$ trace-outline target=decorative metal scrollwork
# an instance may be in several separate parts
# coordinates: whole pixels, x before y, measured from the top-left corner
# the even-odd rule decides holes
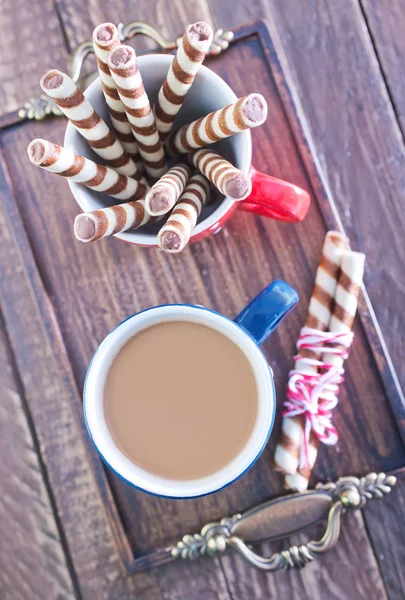
[[[344,504],[345,508],[355,508],[364,506],[368,500],[380,498],[389,493],[396,482],[395,476],[388,476],[384,473],[371,473],[366,476],[361,478],[349,476],[340,478],[336,483],[330,482],[323,484],[318,484],[315,488],[331,492],[334,497],[341,499]]]
[[[269,571],[274,571],[282,569],[302,568],[309,562],[335,545],[338,540],[340,532],[340,519],[343,507],[341,502],[338,501],[333,504],[329,512],[327,528],[321,540],[317,541],[310,541],[305,544],[298,546],[292,546],[288,549],[283,551],[274,553],[270,558],[266,558],[259,555],[254,552],[241,540],[237,537],[230,537],[227,541],[227,545],[234,548],[250,565],[262,570]]]
[[[222,519],[219,523],[207,523],[197,535],[186,535],[171,550],[172,557],[192,560],[204,555],[215,556],[231,548],[240,554],[247,563],[261,570],[272,572],[282,569],[301,568],[337,544],[340,532],[341,515],[346,511],[363,507],[369,500],[380,498],[389,493],[396,482],[396,477],[383,474],[370,473],[365,477],[344,477],[335,482],[318,485],[315,491],[289,495],[269,502],[244,514],[238,514],[231,518]],[[304,516],[300,519],[305,526],[318,521],[323,516],[328,518],[325,532],[320,540],[312,540],[299,546],[294,546],[268,557],[261,556],[251,549],[250,544],[263,540],[262,534],[268,538],[272,538],[272,531],[277,523],[279,531],[281,521],[287,534],[292,532],[294,521],[299,522],[295,508],[301,505]],[[245,540],[236,533],[244,531]],[[314,511],[310,512],[315,503],[319,507]]]
[[[193,560],[204,555],[214,556],[218,553],[226,550],[226,541],[231,535],[231,531],[233,524],[241,518],[241,514],[237,514],[230,518],[224,518],[218,523],[208,523],[202,529],[200,534],[188,535],[183,536],[182,540],[172,549],[171,553],[174,558],[179,558]]]
[[[18,111],[18,115],[21,120],[27,119],[30,120],[43,120],[47,115],[62,116],[63,113],[53,100],[44,95],[39,96],[31,99]]]

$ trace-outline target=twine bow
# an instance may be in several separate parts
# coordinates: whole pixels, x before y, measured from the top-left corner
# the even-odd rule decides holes
[[[332,411],[338,403],[338,396],[339,386],[344,380],[344,369],[322,360],[318,360],[302,357],[298,354],[294,359],[299,361],[300,368],[292,370],[289,375],[287,390],[287,399],[284,404],[284,410],[281,416],[292,417],[304,414],[305,420],[303,442],[300,455],[299,464],[300,468],[306,468],[310,466],[309,453],[309,443],[311,431],[323,444],[334,445],[338,440],[338,431],[332,424]],[[342,364],[348,355],[348,350],[353,340],[353,332],[343,333],[324,332],[304,326],[301,331],[297,344],[297,350],[306,349],[311,350],[321,355],[332,354],[340,357]]]

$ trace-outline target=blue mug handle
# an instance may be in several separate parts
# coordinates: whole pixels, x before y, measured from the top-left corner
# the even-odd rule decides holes
[[[299,301],[299,297],[296,291],[284,281],[280,280],[275,280],[270,284],[244,308],[242,312],[236,317],[235,322],[251,336],[255,340],[258,345],[261,345]]]

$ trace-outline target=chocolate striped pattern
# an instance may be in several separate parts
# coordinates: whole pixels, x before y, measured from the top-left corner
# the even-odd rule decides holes
[[[235,167],[229,162],[213,151],[204,149],[192,153],[190,157],[195,167],[223,194],[237,200],[242,200],[250,195],[252,187],[250,179],[241,171]],[[239,194],[232,193],[233,182],[237,181],[243,183],[243,192]]]
[[[183,103],[185,96],[189,90],[211,44],[213,35],[212,28],[206,23],[196,23],[188,26],[181,40],[177,51],[169,70],[166,78],[159,92],[157,101],[154,108],[157,129],[161,140],[164,141],[167,137],[172,128],[175,118]],[[206,39],[201,39],[196,31],[198,27],[203,28],[206,34]]]
[[[139,150],[143,160],[146,172],[154,179],[158,179],[167,171],[164,153],[156,127],[154,115],[151,109],[148,97],[145,91],[141,75],[137,63],[135,51],[129,46],[119,45],[108,56],[108,65],[113,78],[128,119],[132,127],[133,133],[137,141]]]
[[[170,253],[177,253],[182,251],[187,244],[189,240],[198,218],[207,200],[209,192],[209,181],[202,175],[196,172],[190,179],[178,203],[173,210],[167,221],[160,230],[158,236],[158,244],[161,249]]]
[[[133,201],[144,197],[148,187],[134,179],[118,173],[110,168],[96,163],[91,160],[81,156],[68,149],[43,139],[35,139],[29,145],[27,150],[31,162],[37,166],[86,186],[94,190],[124,201]]]
[[[351,331],[357,309],[358,301],[364,272],[365,254],[348,250],[342,253],[341,259],[340,274],[334,297],[334,304],[328,327],[328,331],[335,333],[347,333]],[[320,444],[319,440],[315,435],[311,434],[308,447],[309,453],[309,460],[310,466],[305,469],[298,469],[296,474],[286,478],[286,482],[289,488],[303,492],[308,488],[309,479],[318,454],[318,449]],[[329,354],[325,353],[322,358],[323,361],[339,369],[343,366],[344,358],[333,353]]]
[[[191,171],[189,166],[185,164],[179,164],[173,167],[154,184],[147,194],[145,200],[147,211],[152,215],[157,216],[166,214],[172,209],[181,195],[190,176]]]
[[[79,133],[85,138],[90,146],[104,161],[107,165],[126,176],[140,178],[141,174],[130,156],[126,153],[114,134],[96,112],[70,77],[64,73],[56,70],[51,70],[43,76],[40,81],[41,88],[48,96],[52,98]]]
[[[341,264],[341,272],[335,295],[335,303],[329,327],[330,332],[345,333],[351,331],[357,309],[359,295],[363,278],[365,259],[365,254],[352,251],[348,251],[343,254]],[[337,357],[332,354],[326,357],[328,362],[334,356],[334,361]]]
[[[253,128],[262,124],[265,120],[267,116],[267,104],[264,98],[259,94],[250,94],[239,99],[234,103],[216,111],[212,112],[207,115],[184,126],[169,138],[167,145],[168,151],[172,154],[186,153],[213,143],[233,135],[249,128]],[[258,102],[263,108],[262,115],[260,119],[254,121],[249,118],[246,113],[247,107]]]
[[[74,226],[74,232],[76,239],[85,243],[95,241],[105,237],[111,236],[117,233],[124,232],[130,229],[137,229],[147,224],[151,224],[158,220],[157,218],[149,215],[146,210],[144,200],[138,200],[81,214],[76,216]],[[94,227],[94,234],[90,237],[83,237],[80,233],[81,229],[80,224],[84,220],[91,221]]]
[[[116,46],[120,45],[120,41],[118,31],[115,25],[111,23],[104,23],[99,25],[94,29],[92,39],[97,62],[98,69],[104,95],[110,115],[111,121],[117,137],[120,141],[122,146],[127,153],[135,162],[140,172],[143,172],[143,165],[136,141],[132,132],[131,126],[127,118],[124,107],[119,97],[117,89],[113,78],[112,78],[108,64],[108,55]]]
[[[348,247],[348,239],[339,232],[331,231],[326,234],[323,247],[321,261],[316,273],[314,289],[310,300],[305,326],[324,331],[328,329],[330,319],[333,306],[335,293],[340,272],[340,266],[343,253]],[[292,483],[290,476],[295,477],[298,469],[305,421],[304,417],[300,415],[295,417],[283,417],[280,439],[275,451],[275,469],[282,472],[286,475],[285,482],[288,488]],[[321,356],[312,350],[302,349],[299,353],[298,358],[295,362],[294,370],[299,370],[310,374],[317,372],[317,368],[300,361],[300,357],[318,360]],[[312,452],[309,448],[310,454],[309,458],[311,462]]]

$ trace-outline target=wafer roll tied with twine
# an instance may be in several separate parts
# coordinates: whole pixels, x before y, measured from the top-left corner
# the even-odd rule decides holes
[[[261,94],[253,93],[239,99],[234,103],[211,113],[189,124],[185,125],[170,137],[167,143],[168,151],[172,154],[176,154],[187,153],[226,138],[246,129],[256,127],[262,125],[267,117],[267,104],[264,98]]]
[[[120,45],[113,49],[108,56],[108,65],[113,78],[138,145],[139,151],[143,160],[146,172],[153,178],[158,179],[167,171],[164,151],[156,127],[155,118],[146,93],[138,66],[135,52],[130,46]]]
[[[141,174],[131,157],[126,153],[114,134],[93,108],[90,103],[69,76],[57,70],[51,70],[41,77],[40,84],[42,89],[48,96],[54,100],[71,123],[86,140],[95,153],[101,157],[106,164],[120,173],[131,177],[140,178]]]
[[[340,271],[340,266],[343,253],[349,246],[349,241],[344,235],[335,231],[330,231],[326,235],[323,247],[321,261],[316,273],[315,283],[309,305],[305,326],[320,331],[327,331],[331,317],[336,289]],[[294,475],[298,469],[304,431],[305,416],[300,415],[293,417],[283,417],[280,439],[275,451],[275,469],[287,475]],[[309,374],[317,372],[317,367],[306,363],[306,359],[317,361],[321,355],[313,350],[301,349],[295,361],[294,371],[301,371]]]
[[[158,219],[149,215],[146,210],[144,200],[138,200],[81,214],[76,216],[74,224],[74,232],[76,239],[85,243],[94,241],[131,229],[137,229],[143,225],[155,223]]]
[[[177,253],[182,251],[187,244],[203,207],[207,200],[209,192],[209,183],[207,179],[199,173],[195,173],[190,178],[178,203],[173,210],[168,219],[159,232],[158,237],[158,244],[161,249],[170,253]]]
[[[141,173],[143,171],[143,167],[137,144],[133,134],[131,126],[127,118],[124,107],[119,97],[117,89],[113,78],[112,78],[108,64],[108,54],[117,46],[121,44],[118,31],[115,25],[111,23],[104,23],[99,25],[94,29],[92,39],[103,92],[106,102],[114,130],[125,151],[132,157]]]
[[[242,200],[251,194],[252,186],[250,178],[218,154],[210,150],[203,149],[194,152],[190,155],[190,159],[196,168],[223,194],[235,200]]]
[[[181,40],[177,51],[164,82],[159,92],[157,101],[154,108],[157,127],[161,141],[165,140],[171,130],[174,120],[182,105],[186,94],[190,88],[212,42],[213,32],[211,27],[206,22],[198,22],[188,26]]]
[[[189,166],[185,164],[179,164],[173,167],[154,184],[148,192],[145,199],[146,208],[149,213],[154,216],[164,215],[170,211],[179,199],[190,176],[191,170]]]
[[[146,185],[134,179],[118,173],[111,168],[98,164],[67,149],[43,139],[35,139],[29,145],[27,151],[31,163],[46,170],[86,186],[96,191],[102,192],[117,199],[124,201],[133,201],[144,197],[147,190]]]
[[[335,293],[333,310],[331,316],[328,329],[331,333],[346,334],[351,332],[357,308],[360,291],[364,272],[365,254],[348,250],[342,254],[340,275]],[[316,460],[320,441],[315,434],[311,431],[308,450],[309,464],[303,468],[299,467],[296,474],[286,477],[287,487],[301,492],[307,490],[311,472]],[[345,353],[330,352],[332,353],[324,353],[322,359],[324,363],[333,367],[338,371],[342,369],[345,358]],[[335,344],[334,349],[345,349],[340,344]]]

